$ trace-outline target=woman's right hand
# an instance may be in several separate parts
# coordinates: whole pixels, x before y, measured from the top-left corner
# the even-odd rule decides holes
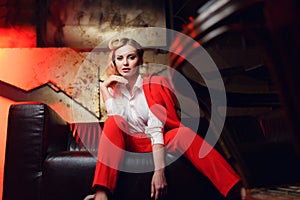
[[[100,90],[103,101],[105,102],[107,99],[112,98],[112,97],[108,89],[110,87],[114,86],[116,83],[127,84],[128,82],[124,77],[115,75],[112,75],[110,76],[104,81],[100,84]]]
[[[106,80],[105,79],[101,85],[101,87],[107,88],[112,86],[117,83],[127,84],[128,82],[124,77],[116,75],[113,75],[109,76]]]

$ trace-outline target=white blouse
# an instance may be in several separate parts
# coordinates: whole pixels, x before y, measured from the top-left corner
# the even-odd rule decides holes
[[[107,99],[105,102],[106,111],[108,116],[117,115],[121,116],[128,122],[129,126],[129,131],[132,133],[144,133],[151,139],[152,145],[157,144],[164,144],[164,140],[162,131],[163,129],[163,123],[151,112],[147,103],[145,95],[143,89],[143,80],[141,76],[139,76],[132,90],[132,96],[124,84],[117,84],[115,88],[108,91],[112,94],[112,98]]]

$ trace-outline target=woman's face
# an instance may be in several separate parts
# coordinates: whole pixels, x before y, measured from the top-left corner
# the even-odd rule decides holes
[[[122,47],[121,47],[115,51],[115,63],[117,70],[121,76],[128,77],[130,77],[136,75],[138,72],[138,67],[140,63],[140,60],[137,54],[137,50],[133,47],[130,45],[126,45]]]

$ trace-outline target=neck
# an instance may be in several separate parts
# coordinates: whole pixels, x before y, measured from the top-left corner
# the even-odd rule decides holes
[[[130,77],[126,77],[127,81],[128,79],[128,84],[126,84],[127,88],[131,94],[132,89],[136,82],[139,75],[138,73],[136,74],[135,75]]]

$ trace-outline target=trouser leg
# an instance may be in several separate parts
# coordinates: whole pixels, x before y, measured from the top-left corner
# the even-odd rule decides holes
[[[119,168],[120,164],[123,160],[123,157],[126,150],[133,152],[151,152],[152,150],[151,140],[143,133],[139,133],[131,134],[128,129],[128,124],[122,117],[118,116],[111,116],[106,119],[102,133],[99,141],[97,163],[96,161],[96,166],[93,184],[93,188],[99,186],[103,187],[107,189],[112,193],[114,192],[116,186]]]
[[[106,119],[99,142],[98,149],[98,155],[96,165],[94,178],[92,187],[99,186],[107,188],[111,193],[115,190],[118,172],[119,165],[122,160],[124,152],[125,147],[126,133],[128,130],[128,125],[126,121],[122,117],[118,116],[111,116]]]
[[[213,148],[211,150],[207,155],[203,157],[199,156],[200,149],[203,145],[203,147],[212,147],[207,143],[202,138],[189,128],[183,126],[169,131],[165,135],[165,142],[167,150],[172,153],[178,152],[178,151],[191,161],[192,164],[212,182],[214,186],[218,189],[220,193],[226,196],[232,187],[237,184],[240,180],[239,176],[217,150]]]

